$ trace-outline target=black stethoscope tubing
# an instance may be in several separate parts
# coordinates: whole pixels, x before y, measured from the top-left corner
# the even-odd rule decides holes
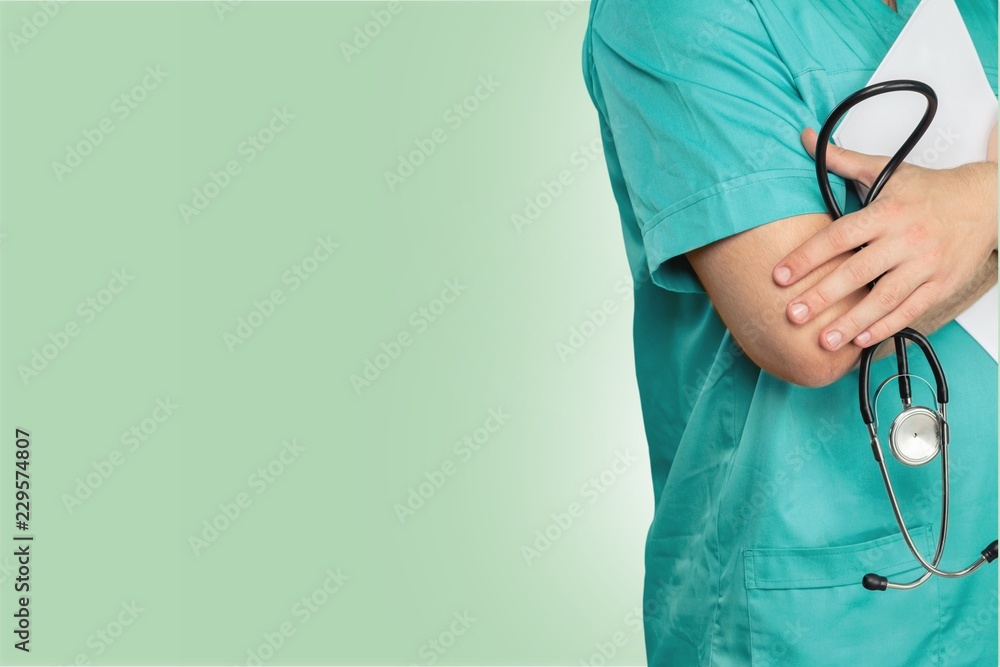
[[[947,417],[948,387],[942,366],[928,339],[914,329],[905,328],[892,336],[897,362],[900,398],[905,412],[911,409],[911,389],[905,340],[910,340],[920,348],[928,362],[935,378],[940,451],[942,462],[942,511],[941,526],[933,559],[928,564],[914,543],[901,512],[890,478],[877,432],[870,394],[871,365],[875,352],[887,339],[862,350],[859,374],[859,394],[861,415],[870,433],[872,451],[878,464],[897,524],[908,547],[925,572],[916,580],[904,583],[889,581],[886,577],[873,573],[866,574],[861,583],[868,590],[884,590],[888,588],[907,590],[917,587],[934,575],[950,578],[965,576],[997,558],[997,541],[992,542],[970,566],[958,571],[946,571],[938,568],[947,536],[950,498],[948,456],[950,433]],[[875,96],[893,92],[914,92],[922,95],[928,104],[919,123],[877,176],[862,203],[862,208],[874,201],[891,177],[929,128],[937,111],[938,101],[934,90],[923,82],[911,80],[893,80],[870,85],[845,98],[832,112],[819,131],[815,153],[815,167],[821,193],[829,214],[836,221],[843,213],[832,191],[826,161],[829,141],[835,125],[854,106]]]

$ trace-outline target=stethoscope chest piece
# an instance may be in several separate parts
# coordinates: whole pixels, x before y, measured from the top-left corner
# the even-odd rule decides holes
[[[893,420],[888,437],[892,454],[899,462],[908,466],[921,466],[934,459],[940,451],[941,435],[941,416],[935,411],[923,406],[915,406],[906,409]]]

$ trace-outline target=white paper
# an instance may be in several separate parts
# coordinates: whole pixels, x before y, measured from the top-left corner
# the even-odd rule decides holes
[[[895,79],[912,79],[925,82],[935,90],[938,98],[938,110],[932,125],[905,162],[931,168],[949,168],[985,159],[989,135],[997,120],[998,104],[967,29],[953,0],[922,0],[868,84]],[[850,110],[832,137],[837,145],[864,153],[889,156],[896,152],[922,118],[926,104],[922,94],[901,92],[881,95],[866,101]],[[997,361],[998,356],[998,293],[996,286],[955,320]]]

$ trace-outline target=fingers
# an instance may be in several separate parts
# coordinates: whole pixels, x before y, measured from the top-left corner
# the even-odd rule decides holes
[[[854,342],[861,347],[869,347],[876,344],[898,332],[905,327],[910,325],[916,320],[927,312],[933,300],[934,289],[930,283],[924,283],[911,294],[894,310],[886,316],[866,328],[855,337]]]
[[[792,323],[802,324],[813,319],[830,306],[872,282],[895,266],[898,258],[887,244],[876,244],[857,252],[812,287],[790,302],[786,308],[786,315]],[[900,279],[886,276],[886,285],[876,285],[877,296],[890,309],[878,313],[869,320],[864,322],[860,326],[866,326],[886,314],[908,294],[899,292],[904,285],[900,285]]]
[[[872,240],[872,232],[870,228],[871,214],[867,207],[856,212],[838,219],[819,231],[782,259],[775,267],[772,274],[773,279],[778,285],[789,286],[835,257],[864,245]]]
[[[832,222],[828,227],[815,234],[775,266],[772,276],[777,285],[786,286],[794,284],[799,279],[838,255],[861,246],[871,240],[871,232],[868,228],[872,218],[867,207]],[[827,165],[830,170],[848,179],[858,181],[869,187],[889,160],[885,157],[869,155],[848,150],[829,144],[827,152]],[[815,148],[818,135],[812,128],[807,128],[801,135],[801,141],[811,156],[815,157]]]
[[[847,313],[833,322],[820,333],[820,345],[831,351],[839,349],[853,340],[855,344],[865,347],[881,341],[909,325],[927,311],[930,305],[933,290],[930,283],[923,282],[915,276],[899,275],[900,271],[893,271],[878,281],[870,294]]]
[[[847,179],[860,182],[866,187],[870,187],[890,158],[883,156],[875,156],[844,149],[828,143],[826,162],[829,170]],[[817,132],[811,128],[807,128],[801,135],[801,142],[811,157],[815,158],[815,152],[818,136]]]

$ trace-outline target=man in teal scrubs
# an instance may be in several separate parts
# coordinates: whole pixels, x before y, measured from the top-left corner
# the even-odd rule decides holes
[[[830,352],[801,346],[784,317],[787,301],[808,286],[783,293],[771,281],[771,270],[780,259],[829,221],[800,132],[819,127],[838,101],[865,85],[918,3],[914,1],[831,0],[592,0],[583,51],[583,75],[597,113],[635,287],[634,343],[636,370],[651,461],[655,508],[645,550],[644,627],[649,664],[675,666],[920,665],[977,666],[997,664],[997,565],[960,579],[934,578],[913,591],[870,592],[860,586],[863,574],[875,571],[895,581],[909,581],[924,573],[899,535],[858,408],[858,373]],[[963,569],[997,534],[997,364],[949,314],[927,331],[950,383],[951,522],[942,568]],[[906,522],[926,559],[932,556],[940,520],[940,466],[906,468],[890,460],[893,481]],[[997,2],[957,0],[995,94],[997,78]],[[755,236],[759,241],[712,267],[707,250]],[[749,296],[768,306],[728,327],[721,318]],[[891,384],[879,405],[882,438],[899,405]],[[889,356],[873,363],[873,387],[896,371]],[[843,208],[858,208],[843,179],[832,179]],[[933,381],[924,360],[911,350],[911,370]],[[933,405],[931,395],[917,387],[914,401]]]

